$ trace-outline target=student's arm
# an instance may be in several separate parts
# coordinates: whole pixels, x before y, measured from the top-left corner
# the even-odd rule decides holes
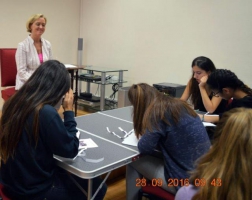
[[[207,122],[216,123],[218,122],[220,117],[218,116],[220,115],[204,115],[204,120],[203,121]],[[202,121],[202,118],[203,120],[203,115],[202,114],[198,114],[198,115]]]
[[[184,101],[187,101],[190,96],[190,82],[192,80],[189,80],[189,82],[188,82],[184,91],[180,99]]]
[[[138,148],[140,153],[145,154],[155,154],[158,146],[159,141],[161,137],[161,133],[158,131],[153,130],[155,131],[151,132],[147,131],[144,135],[142,135],[138,143]]]
[[[68,158],[72,158],[76,156],[78,152],[79,140],[76,136],[77,130],[76,128],[77,124],[74,117],[74,112],[72,111],[73,99],[73,91],[70,89],[65,95],[63,102],[64,113],[64,123],[58,113],[53,107],[48,106],[41,117],[41,120],[43,120],[45,125],[44,134],[44,141],[47,145],[49,149],[53,152],[53,154]]]
[[[222,99],[221,97],[214,97],[210,100],[209,96],[208,95],[206,90],[206,86],[207,76],[203,76],[201,79],[201,84],[200,82],[199,87],[201,95],[202,101],[204,106],[207,111],[207,112],[212,113],[214,112],[219,105]]]

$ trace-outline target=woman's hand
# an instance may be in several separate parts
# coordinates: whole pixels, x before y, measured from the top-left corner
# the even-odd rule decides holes
[[[72,89],[71,89],[65,94],[65,98],[63,100],[63,104],[62,104],[64,111],[72,111],[73,109],[73,105],[74,97]]]
[[[203,76],[200,80],[199,87],[205,87],[208,77],[206,74],[205,76]]]

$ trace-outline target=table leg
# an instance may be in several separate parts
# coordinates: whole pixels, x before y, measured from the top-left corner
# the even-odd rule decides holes
[[[119,71],[119,87],[122,87],[123,77],[123,71]]]
[[[86,92],[89,93],[90,93],[90,82],[86,82]],[[92,74],[92,71],[91,70],[87,70],[88,75],[89,74]]]
[[[90,200],[91,200],[92,196],[92,179],[89,179],[88,182],[88,195],[87,199]]]
[[[70,85],[71,89],[73,89],[73,85],[74,75],[74,71],[73,70],[69,70],[69,72],[71,76],[71,87]]]
[[[75,85],[75,93],[74,97],[75,109],[75,116],[77,116],[77,108],[78,94],[78,69],[76,70]]]
[[[101,188],[102,188],[103,184],[105,184],[106,181],[109,176],[110,175],[112,171],[110,171],[110,173],[109,171],[100,185],[97,189],[92,198],[92,200],[94,199]]]
[[[70,173],[68,174],[70,178],[75,184],[86,196],[87,198],[88,194],[87,193],[77,181],[72,177]]]
[[[101,74],[101,86],[100,93],[101,91],[100,98],[100,110],[103,111],[105,107],[105,88],[106,74],[107,73],[103,72]]]

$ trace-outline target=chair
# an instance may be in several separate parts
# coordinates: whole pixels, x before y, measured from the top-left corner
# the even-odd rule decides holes
[[[7,194],[4,194],[3,190],[4,186],[0,183],[0,199],[5,200],[12,200],[10,198],[5,195]]]
[[[232,97],[231,99],[229,99],[227,104],[226,107],[227,107],[232,103],[233,99]]]
[[[1,87],[8,87],[1,90],[2,96],[2,97],[4,100],[5,101],[11,97],[15,92],[15,83],[17,71],[16,63],[15,58],[16,48],[0,48],[0,59],[1,77]]]
[[[160,187],[156,186],[152,186],[151,184],[147,184],[147,185],[143,187],[139,190],[138,199],[138,200],[142,200],[142,197],[145,197],[151,200],[173,200],[175,199],[175,195],[168,192]]]

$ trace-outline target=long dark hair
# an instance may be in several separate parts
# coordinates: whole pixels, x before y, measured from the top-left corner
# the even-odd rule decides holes
[[[53,106],[54,106],[60,101],[63,96],[70,88],[70,79],[69,74],[64,65],[58,61],[54,60],[50,60],[45,62],[38,68],[21,88],[8,100],[4,104],[2,112],[2,116],[0,122],[0,146],[1,158],[5,163],[10,156],[14,157],[15,149],[18,143],[23,130],[24,128],[28,131],[30,140],[33,137],[36,143],[37,143],[39,135],[38,129],[39,123],[39,112],[42,107],[47,104]],[[32,130],[27,126],[27,119],[32,113],[34,117],[33,123]]]
[[[211,72],[211,73],[216,70],[216,68],[214,64],[209,58],[202,56],[195,58],[192,62],[191,68],[192,67],[196,66],[203,70],[207,72]],[[192,104],[195,106],[200,104],[198,103],[202,101],[199,88],[198,84],[199,84],[194,77],[194,74],[192,74],[192,76],[190,80],[190,89]]]
[[[151,131],[153,130],[153,128],[159,129],[159,121],[163,121],[170,126],[170,122],[166,118],[166,113],[170,115],[175,123],[178,123],[181,114],[181,110],[184,110],[192,116],[196,117],[197,115],[189,105],[185,102],[179,99],[176,99],[160,92],[155,88],[145,83],[141,83],[139,84],[135,84],[131,86],[128,92],[128,96],[129,100],[133,106],[133,124],[136,135],[139,139],[139,135],[143,135],[147,129]]]
[[[244,92],[249,95],[252,95],[252,89],[250,88],[241,81],[235,74],[235,73],[229,70],[225,69],[217,69],[216,71],[211,74],[210,75],[208,78],[207,83],[210,88],[213,89],[220,91],[222,91],[223,88],[227,88],[238,89],[242,90]]]

